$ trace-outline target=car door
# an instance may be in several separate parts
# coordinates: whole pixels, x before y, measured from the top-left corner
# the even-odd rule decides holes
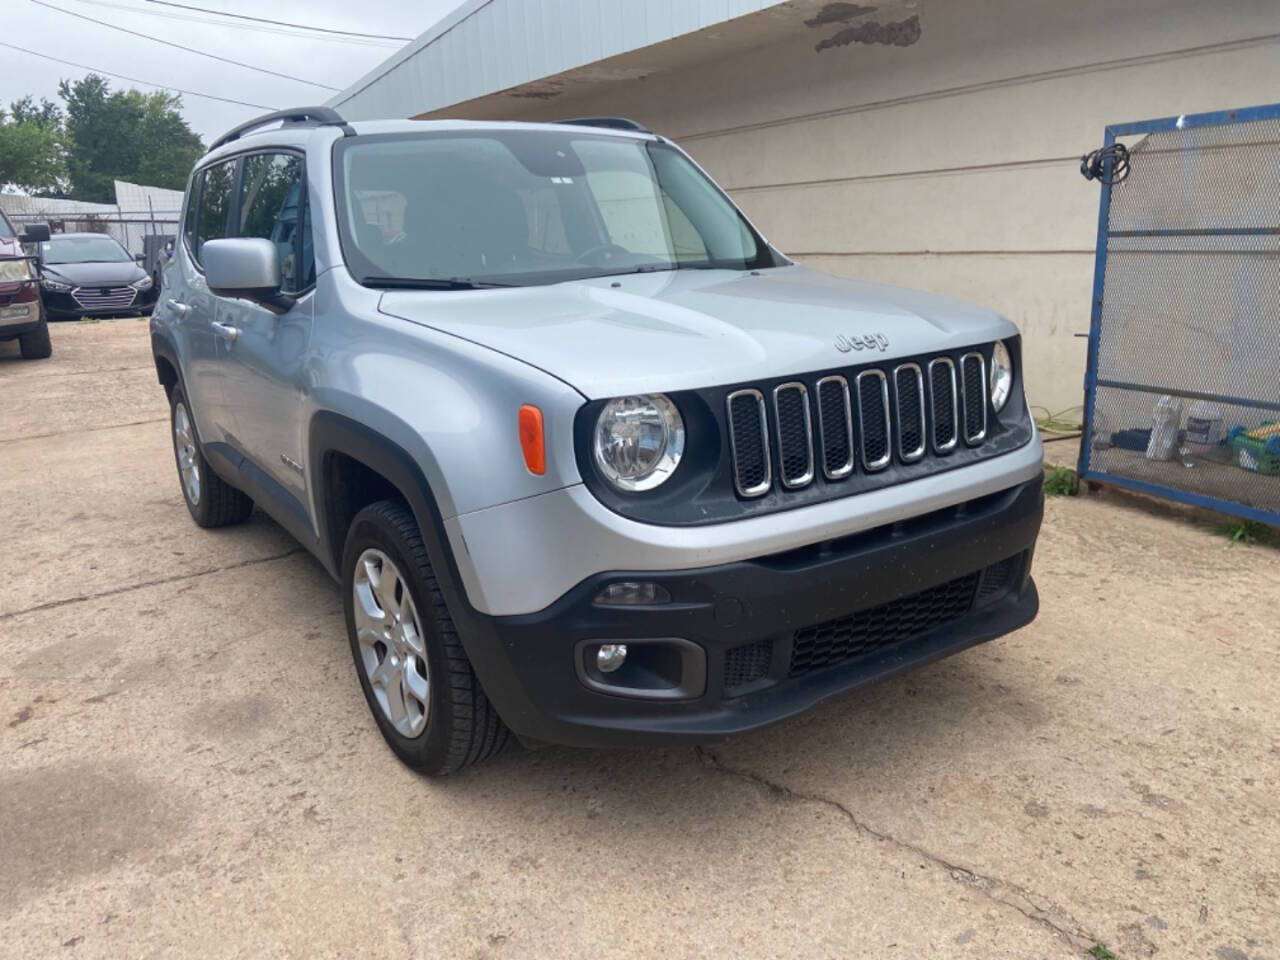
[[[227,340],[226,389],[237,444],[243,456],[267,478],[266,493],[282,498],[281,506],[306,522],[303,438],[303,364],[311,339],[315,275],[314,259],[307,210],[303,156],[282,150],[246,154],[239,175],[233,225],[235,236],[269,239],[278,247],[282,278],[281,292],[297,299],[282,313],[245,299],[221,299],[218,304],[218,325],[235,330],[234,339]]]
[[[226,344],[213,327],[216,318],[217,300],[209,290],[200,263],[200,251],[206,241],[226,237],[235,177],[235,159],[208,166],[197,173],[184,227],[185,256],[180,258],[178,279],[165,293],[165,309],[175,316],[183,351],[183,380],[201,441],[204,445],[226,443],[233,432],[229,411],[225,402]]]

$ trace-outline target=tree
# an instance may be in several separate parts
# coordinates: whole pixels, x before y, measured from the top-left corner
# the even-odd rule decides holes
[[[135,89],[112,92],[103,76],[91,73],[77,82],[61,81],[58,92],[66,105],[65,131],[67,168],[71,198],[96,202],[114,202],[114,179],[118,179],[174,189],[184,189],[189,172],[204,150],[201,140],[180,116],[181,97],[159,91],[147,94]]]
[[[53,196],[62,193],[66,185],[66,170],[61,111],[57,105],[44,98],[37,107],[32,97],[27,96],[11,104],[7,114],[0,109],[0,185],[13,185],[29,193]]]

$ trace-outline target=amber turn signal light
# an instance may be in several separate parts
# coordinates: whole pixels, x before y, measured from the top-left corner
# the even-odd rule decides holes
[[[536,406],[526,404],[521,406],[518,416],[518,428],[521,447],[526,465],[530,472],[536,475],[545,475],[546,464],[543,420],[542,411]]]

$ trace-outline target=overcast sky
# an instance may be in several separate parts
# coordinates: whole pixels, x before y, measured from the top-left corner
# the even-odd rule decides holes
[[[25,0],[0,0],[6,15],[2,41],[65,60],[149,81],[275,108],[323,103],[334,91],[219,62],[72,17]],[[316,35],[184,11],[143,0],[47,0],[55,6],[142,33],[337,88],[345,87],[403,46],[401,41],[341,42]],[[174,0],[185,5],[328,28],[415,38],[460,4],[461,0],[196,0]],[[78,79],[89,72],[0,46],[0,106],[28,94],[57,100],[57,84],[61,78]],[[184,94],[183,115],[206,143],[232,126],[263,111]],[[134,86],[146,92],[157,88],[108,77],[113,89]]]

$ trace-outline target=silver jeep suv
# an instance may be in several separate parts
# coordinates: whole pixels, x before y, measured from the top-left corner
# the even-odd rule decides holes
[[[246,520],[256,503],[304,544],[340,583],[355,668],[379,729],[402,761],[429,773],[448,773],[498,752],[510,739],[582,745],[707,741],[777,721],[857,686],[1010,632],[1034,619],[1039,601],[1028,571],[1042,516],[1041,446],[1024,399],[1017,328],[993,312],[922,293],[823,275],[790,262],[764,239],[712,180],[675,144],[627,120],[594,117],[557,124],[395,121],[348,123],[327,107],[266,115],[223,136],[192,173],[181,236],[150,325],[156,369],[171,402],[174,446],[182,490],[194,521],[207,528]]]

